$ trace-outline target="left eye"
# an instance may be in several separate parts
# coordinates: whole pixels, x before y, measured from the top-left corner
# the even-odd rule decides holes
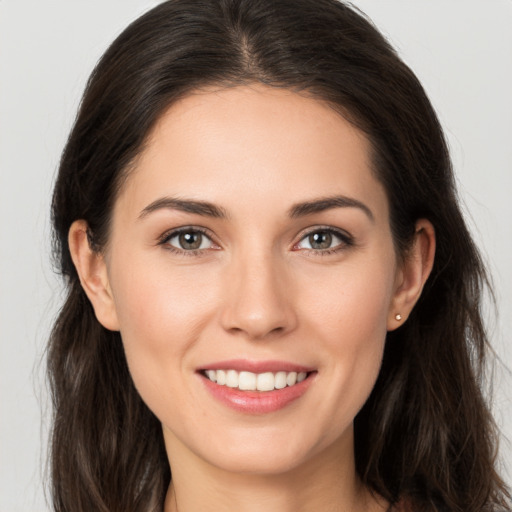
[[[317,250],[322,251],[337,248],[344,245],[348,245],[349,243],[348,237],[344,236],[333,231],[324,229],[325,230],[318,230],[310,233],[301,239],[301,240],[296,246],[297,249]]]
[[[212,247],[212,242],[210,238],[200,231],[194,230],[187,230],[170,235],[165,242],[175,248],[186,251],[190,251],[207,249]]]

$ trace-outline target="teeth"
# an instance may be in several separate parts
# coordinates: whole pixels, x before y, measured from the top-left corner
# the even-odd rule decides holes
[[[228,370],[226,374],[226,386],[233,388],[237,388],[239,385],[239,381],[238,374],[239,373],[234,370]]]
[[[217,384],[221,385],[225,385],[226,383],[226,372],[223,370],[219,370],[217,371],[216,372],[216,380]]]
[[[240,390],[256,390],[257,379],[256,374],[246,371],[242,371],[239,375],[239,384],[238,386]]]
[[[292,386],[296,383],[297,377],[297,373],[295,372],[292,372],[288,373],[286,378],[286,382],[288,386]]]
[[[272,391],[275,387],[275,378],[273,373],[267,372],[268,373],[257,374],[257,380],[256,389],[259,391]]]
[[[286,372],[282,371],[283,372],[277,372],[275,375],[275,382],[274,387],[277,389],[282,389],[286,387],[287,383],[286,376]]]
[[[221,385],[242,390],[253,391],[271,391],[275,389],[282,389],[288,386],[292,386],[303,381],[307,376],[307,372],[290,372],[280,371],[276,373],[268,372],[257,374],[245,371],[240,372],[230,369],[228,370],[208,370],[204,372],[205,376],[211,381]]]

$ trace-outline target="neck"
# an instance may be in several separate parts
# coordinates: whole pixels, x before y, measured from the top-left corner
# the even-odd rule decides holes
[[[288,471],[276,474],[233,473],[214,466],[194,455],[187,454],[186,463],[177,462],[183,461],[178,443],[173,443],[170,459],[176,461],[176,465],[171,463],[172,480],[165,502],[165,512],[243,512],[308,512],[312,510],[321,510],[327,512],[375,512],[387,510],[385,504],[374,497],[361,483],[356,474],[353,452],[353,441],[352,437],[344,443],[350,442],[349,452],[341,446],[331,447],[303,464]],[[339,453],[345,453],[345,457],[340,457]]]

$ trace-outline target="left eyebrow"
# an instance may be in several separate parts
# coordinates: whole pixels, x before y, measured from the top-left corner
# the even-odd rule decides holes
[[[372,222],[374,222],[375,218],[370,208],[360,201],[346,196],[337,195],[294,204],[289,211],[289,216],[292,218],[297,218],[317,213],[336,208],[357,208],[363,211]]]

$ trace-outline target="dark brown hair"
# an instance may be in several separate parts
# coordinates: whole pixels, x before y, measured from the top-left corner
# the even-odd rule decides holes
[[[54,509],[59,512],[122,511],[161,511],[171,476],[159,423],[137,394],[129,374],[119,333],[108,331],[99,324],[82,289],[70,257],[66,234],[76,219],[87,220],[91,245],[100,252],[108,239],[111,211],[117,192],[156,121],[175,100],[198,88],[210,85],[225,87],[255,82],[290,89],[328,102],[366,134],[373,148],[374,172],[386,189],[390,205],[390,221],[398,255],[405,255],[418,218],[430,219],[435,228],[438,246],[434,267],[420,300],[405,325],[388,335],[381,372],[373,392],[355,422],[357,472],[365,484],[392,503],[406,497],[417,511],[493,512],[510,507],[509,494],[495,470],[497,433],[481,389],[488,343],[480,312],[481,295],[486,283],[485,270],[459,210],[447,147],[437,117],[419,82],[373,25],[353,8],[334,0],[172,0],[164,2],[131,24],[108,49],[90,77],[77,118],[63,154],[53,197],[55,253],[59,269],[66,278],[68,296],[52,331],[47,361],[55,411],[51,443],[51,472]]]

